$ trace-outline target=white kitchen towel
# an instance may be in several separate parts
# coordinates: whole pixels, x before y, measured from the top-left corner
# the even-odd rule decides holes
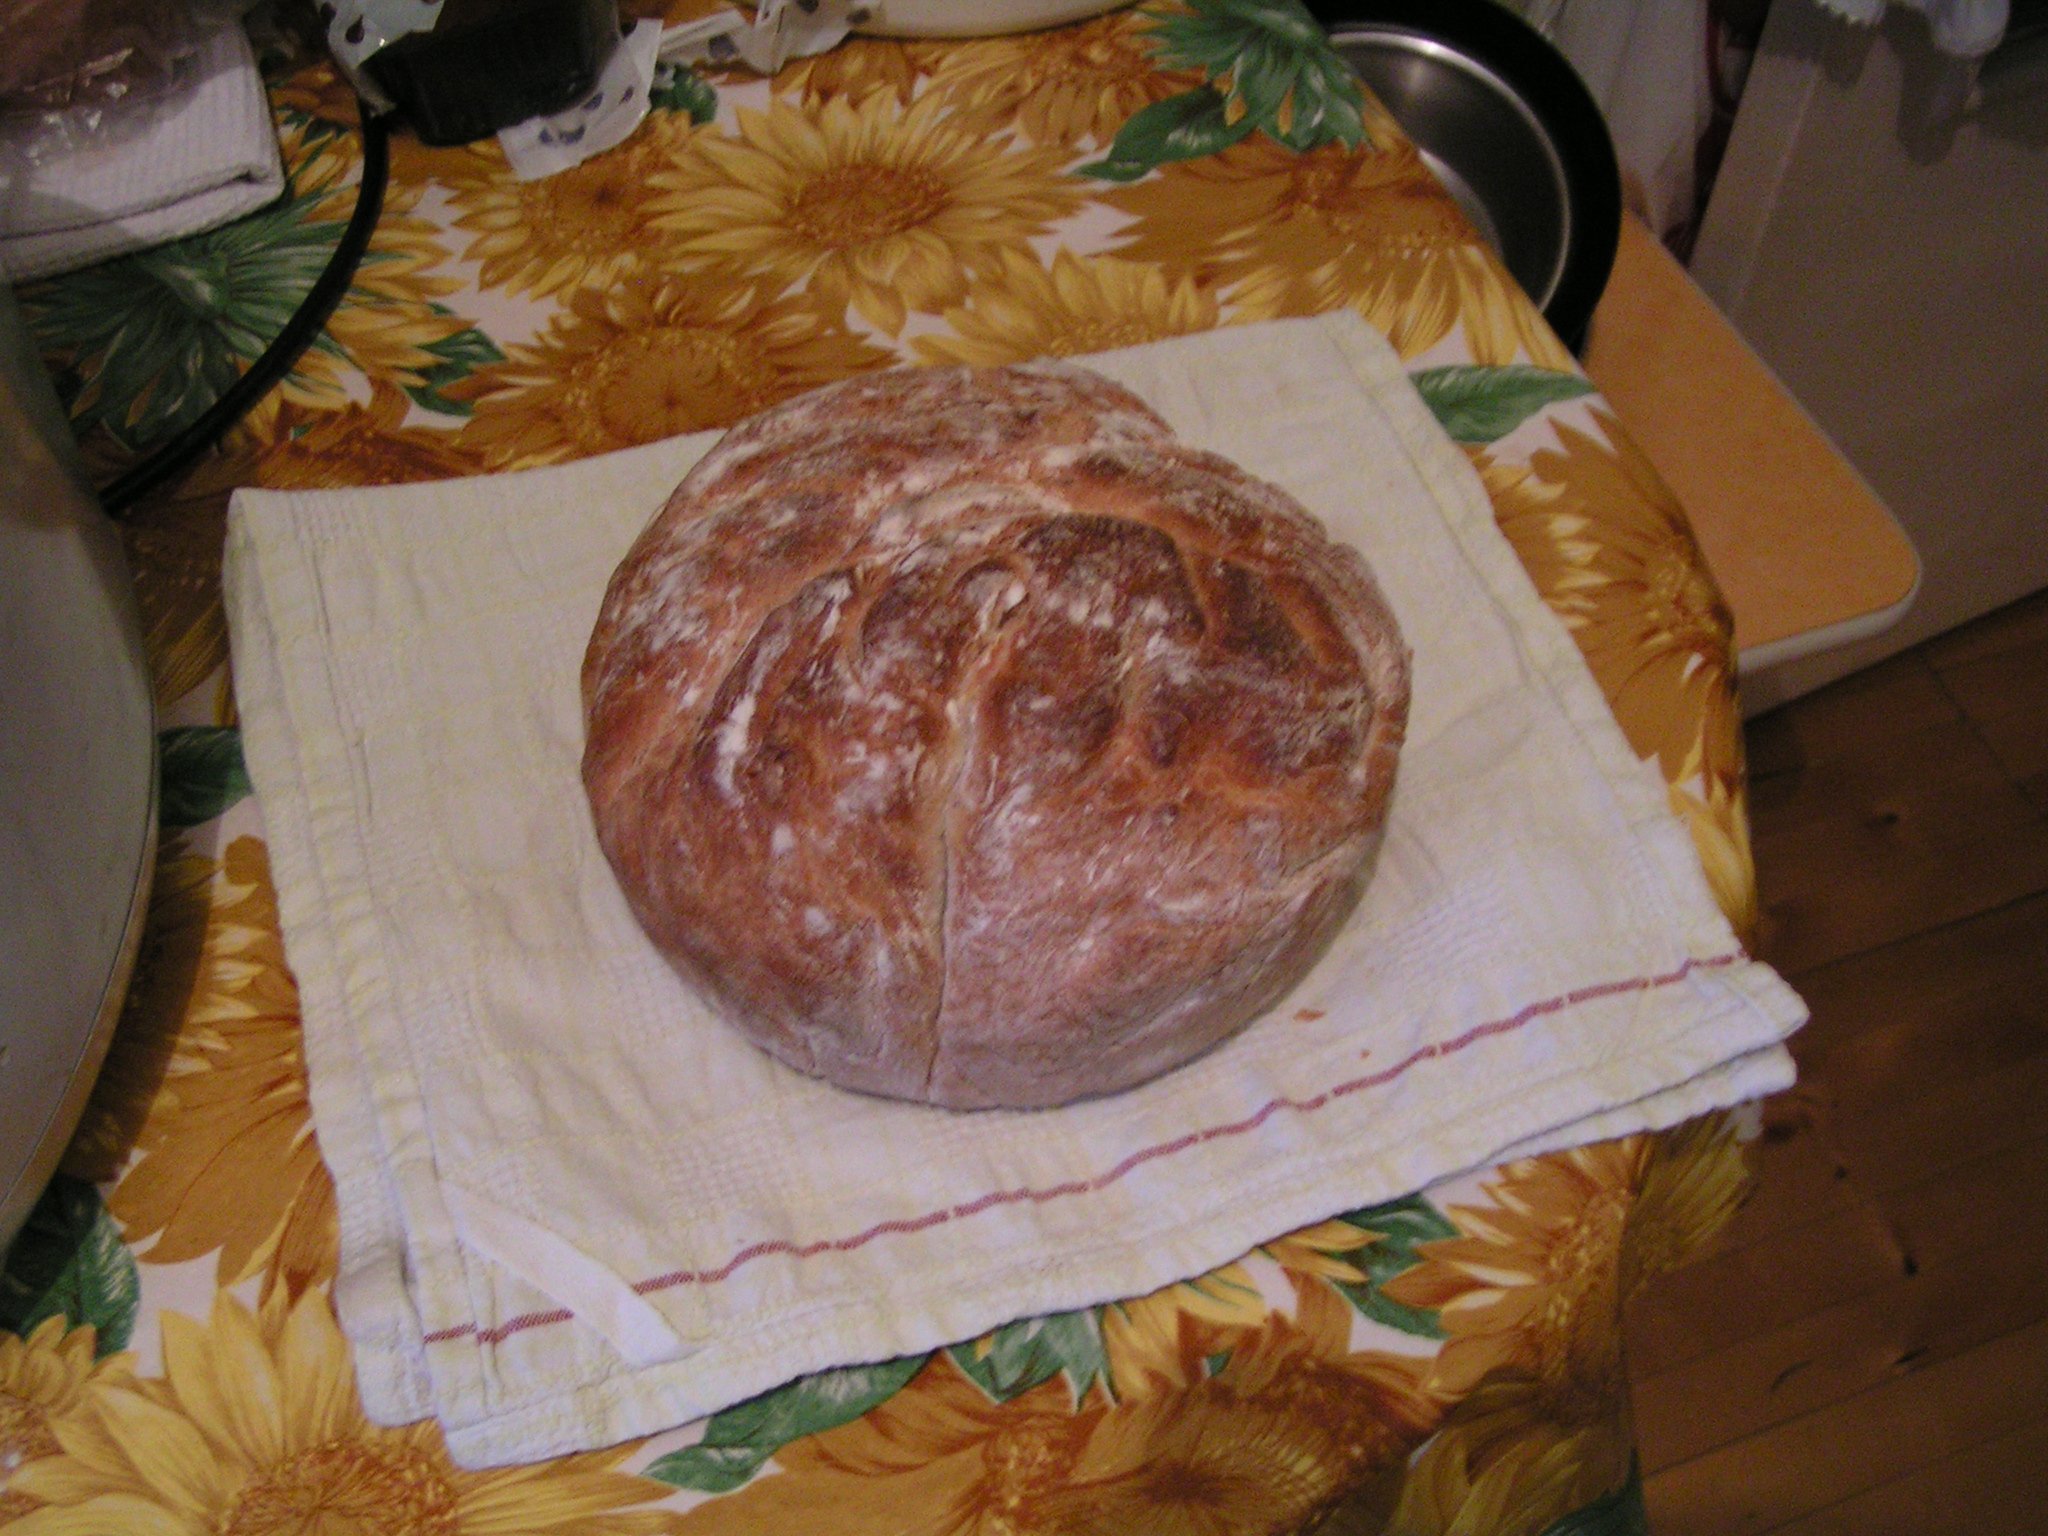
[[[1573,642],[1532,590],[1469,464],[1431,418],[1384,340],[1349,313],[1182,337],[1088,360],[1150,401],[1179,434],[1285,486],[1371,561],[1415,651],[1413,713],[1383,852],[1363,902],[1325,959],[1274,1012],[1198,1062],[1123,1095],[1046,1112],[959,1114],[849,1094],[779,1066],[722,1025],[669,971],[634,924],[595,842],[580,784],[579,661],[610,571],[711,434],[520,475],[338,493],[239,492],[230,513],[227,586],[244,746],[270,840],[288,955],[300,982],[316,1129],[338,1188],[344,1252],[335,1295],[370,1413],[384,1422],[437,1414],[458,1460],[486,1465],[593,1446],[683,1423],[812,1370],[931,1349],[1017,1318],[1137,1294],[1217,1265],[1282,1232],[1519,1152],[1661,1125],[1787,1085],[1784,1039],[1805,1013],[1780,979],[1740,952],[1655,770],[1633,758]]]
[[[43,136],[44,152],[22,163],[8,163],[0,180],[0,276],[15,283],[70,270],[215,228],[273,202],[285,188],[278,141],[255,57],[240,22],[226,22],[207,33],[169,94],[101,109],[112,118],[124,113],[143,121],[117,121],[58,153]]]

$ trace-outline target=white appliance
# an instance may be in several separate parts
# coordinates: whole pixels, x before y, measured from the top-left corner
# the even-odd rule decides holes
[[[1879,28],[1852,27],[1805,0],[1773,4],[1691,262],[1694,277],[1891,509],[1919,552],[1925,574],[1916,603],[1899,625],[1868,641],[1743,678],[1746,709],[1764,710],[2048,585],[2048,150],[2048,7],[2036,0],[2016,2],[2006,41],[1981,61],[1947,56],[1924,18],[1894,9]]]

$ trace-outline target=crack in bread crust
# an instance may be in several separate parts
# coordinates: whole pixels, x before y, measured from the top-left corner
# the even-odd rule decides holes
[[[1276,488],[1177,440],[1136,397],[1084,369],[1040,363],[1001,370],[916,370],[861,377],[788,403],[730,432],[686,478],[613,576],[584,662],[585,781],[600,841],[638,918],[673,965],[753,1041],[788,1063],[852,1088],[962,1107],[1046,1105],[1130,1086],[1210,1048],[1300,978],[1349,908],[1380,833],[1407,713],[1408,661],[1394,619],[1361,559]]]

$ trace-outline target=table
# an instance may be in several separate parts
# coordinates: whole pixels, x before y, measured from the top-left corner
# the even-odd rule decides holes
[[[547,182],[513,183],[494,145],[432,151],[399,137],[386,210],[363,270],[320,344],[214,455],[127,523],[161,710],[165,832],[143,962],[102,1083],[0,1298],[0,1530],[304,1530],[315,1518],[389,1532],[928,1532],[1623,1531],[1641,1528],[1618,1327],[1626,1298],[1709,1241],[1747,1187],[1731,1117],[1511,1164],[1286,1235],[1198,1279],[1084,1313],[1018,1323],[928,1357],[821,1375],[641,1444],[495,1473],[454,1468],[432,1423],[387,1430],[364,1420],[328,1297],[339,1275],[337,1217],[308,1112],[294,992],[257,814],[240,763],[217,574],[229,490],[386,483],[546,464],[730,421],[817,383],[876,366],[1078,353],[1241,321],[1354,306],[1393,338],[1425,397],[1474,461],[1516,552],[1579,642],[1638,754],[1655,761],[1738,930],[1755,922],[1729,617],[1673,496],[1379,108],[1356,97],[1291,0],[1206,0],[1193,10],[1127,11],[1041,35],[934,45],[859,40],[775,78],[682,77],[626,145]],[[280,64],[272,88],[291,184],[279,205],[213,234],[22,292],[89,459],[107,477],[196,412],[290,306],[346,220],[359,156],[352,99],[325,63]]]
[[[1747,675],[1879,633],[1904,615],[1919,588],[1920,566],[1914,547],[1889,510],[1639,219],[1630,213],[1623,221],[1615,269],[1591,325],[1584,365],[1664,479],[1678,493],[1732,614],[1740,668]]]

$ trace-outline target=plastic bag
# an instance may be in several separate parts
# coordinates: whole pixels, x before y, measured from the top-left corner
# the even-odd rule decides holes
[[[122,135],[151,119],[140,106],[189,88],[196,61],[213,30],[237,21],[253,0],[0,0],[0,128],[12,154],[38,160]]]
[[[0,113],[55,112],[125,100],[160,88],[175,78],[178,65],[194,52],[194,20],[186,7],[155,0],[0,0],[0,33],[8,42],[0,54]]]

